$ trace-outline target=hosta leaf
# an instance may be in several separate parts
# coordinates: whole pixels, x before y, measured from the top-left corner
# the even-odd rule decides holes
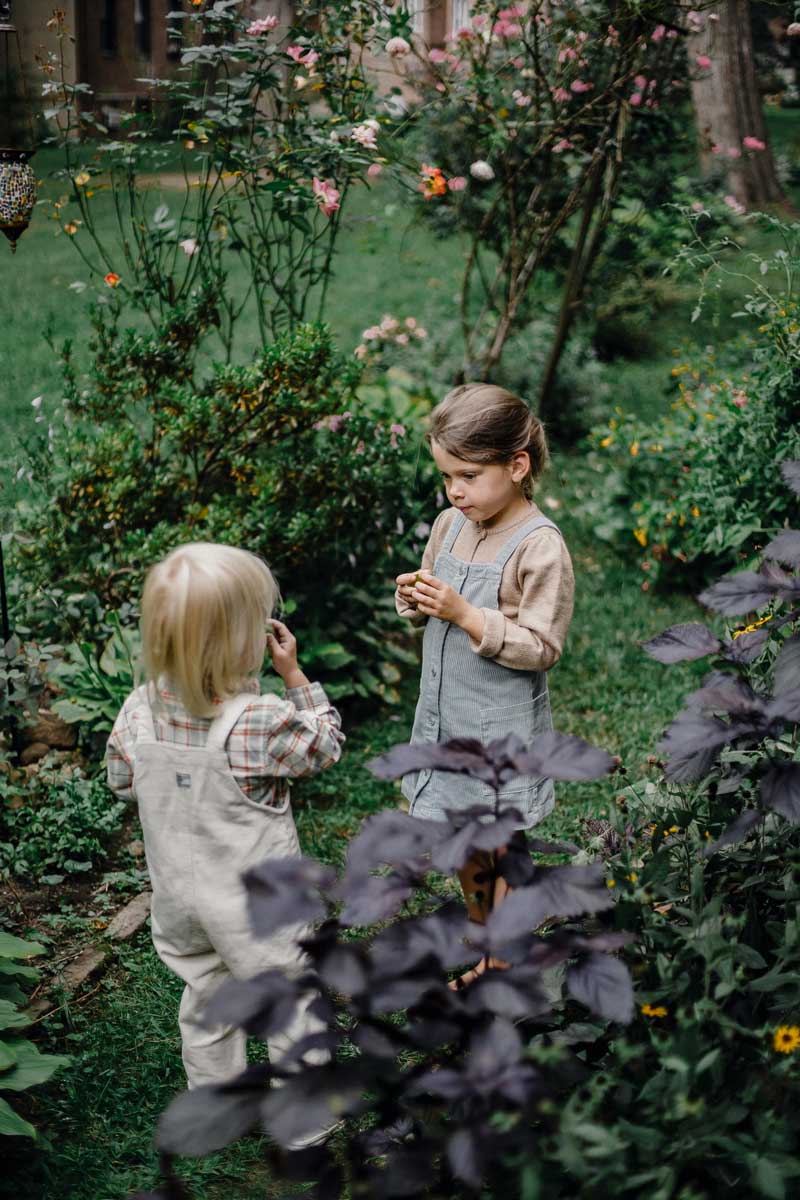
[[[745,571],[727,574],[717,583],[702,592],[698,598],[699,602],[708,608],[726,615],[738,615],[752,612],[766,604],[776,592],[777,586],[760,573]]]
[[[0,957],[9,958],[30,958],[44,953],[44,947],[38,943],[24,940],[0,930]]]
[[[762,802],[765,806],[779,813],[792,823],[800,823],[800,763],[776,764],[765,772],[760,781],[760,791]]]
[[[33,1125],[26,1121],[14,1111],[6,1100],[0,1097],[0,1135],[9,1136],[22,1136],[37,1139],[37,1134]]]
[[[768,559],[774,560],[792,567],[800,566],[800,531],[789,529],[784,529],[763,549],[763,556]]]
[[[590,953],[567,971],[567,986],[571,995],[592,1011],[606,1019],[626,1023],[632,1020],[634,1009],[632,983],[627,967],[618,959],[605,954]]]
[[[21,1091],[47,1081],[57,1070],[70,1064],[71,1059],[67,1057],[40,1053],[37,1047],[27,1041],[22,1041],[13,1045],[15,1060],[13,1067],[2,1075],[0,1086],[4,1090]]]
[[[31,1019],[18,1009],[16,1005],[7,999],[0,999],[0,1029],[21,1028],[31,1024]]]
[[[781,647],[774,665],[774,691],[776,695],[781,695],[791,690],[800,688],[800,635],[795,634],[785,641]]]
[[[800,461],[796,460],[788,460],[780,463],[780,469],[783,479],[786,483],[796,494],[800,494]]]
[[[268,1069],[255,1065],[227,1084],[202,1086],[179,1094],[162,1114],[157,1127],[156,1140],[159,1149],[165,1153],[191,1156],[201,1156],[224,1147],[245,1134],[258,1123],[262,1104],[267,1093]]]
[[[699,623],[686,623],[672,626],[660,634],[642,643],[643,650],[658,661],[668,664],[697,659],[716,652],[721,648],[721,642],[706,626]]]

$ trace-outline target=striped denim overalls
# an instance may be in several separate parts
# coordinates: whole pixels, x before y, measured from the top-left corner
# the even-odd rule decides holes
[[[486,743],[514,732],[527,744],[536,734],[553,729],[546,673],[510,669],[475,653],[470,647],[468,633],[452,623],[429,617],[425,628],[420,694],[410,741],[443,742],[456,737],[476,738]],[[498,608],[500,583],[504,567],[524,539],[539,528],[557,529],[553,522],[538,514],[513,533],[491,563],[472,563],[456,558],[451,551],[467,518],[459,513],[434,564],[433,573],[477,608]],[[427,770],[405,776],[402,788],[412,815],[427,819],[444,819],[446,811],[494,802],[494,793],[488,785],[463,775]],[[521,828],[531,827],[543,820],[554,807],[554,788],[551,780],[522,775],[500,790],[501,809],[514,808],[522,812]]]

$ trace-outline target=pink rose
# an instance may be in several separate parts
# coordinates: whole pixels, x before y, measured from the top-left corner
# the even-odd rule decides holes
[[[354,354],[359,360],[363,360],[366,356],[368,352],[368,348],[366,344],[362,343],[354,349]]]
[[[386,50],[390,57],[405,57],[411,50],[411,45],[403,38],[398,36],[390,38],[386,45]]]
[[[651,41],[658,43],[663,39],[666,33],[666,28],[664,24],[660,24],[655,27],[651,36]]]
[[[383,170],[383,164],[374,161],[367,169],[367,176],[370,178],[376,178],[380,176]]]
[[[558,102],[565,102],[570,100],[571,98],[570,92],[562,87],[557,87],[552,91],[553,99]]]
[[[561,138],[553,147],[553,153],[561,153],[567,150],[574,148],[572,143],[566,138]]]
[[[697,55],[695,60],[698,67],[702,69],[707,69],[711,67],[712,63],[711,59],[706,55],[700,54]]]
[[[638,92],[633,92],[630,97],[630,104],[633,106],[640,106],[642,102],[642,95]]]
[[[295,63],[308,67],[312,67],[319,59],[320,56],[318,52],[310,48],[306,49],[300,46],[296,45],[288,48],[286,52],[289,57],[293,59]]]
[[[340,192],[334,185],[332,181],[323,181],[315,176],[312,182],[314,196],[321,210],[326,217],[330,217],[334,212],[340,208]]]
[[[647,78],[640,74],[635,76],[634,81],[636,88],[640,91],[644,91],[647,85]]]
[[[457,176],[448,179],[447,184],[449,190],[455,192],[463,191],[467,186],[467,179],[461,176]]]
[[[743,140],[743,146],[747,149],[755,151],[763,151],[766,149],[766,145],[761,139],[751,136],[746,136]]]
[[[575,93],[583,93],[593,89],[593,83],[579,79],[574,79],[571,84],[571,90]]]
[[[277,15],[272,15],[255,20],[248,26],[246,31],[248,35],[252,37],[261,35],[270,32],[276,28],[278,24],[278,19]]]
[[[743,152],[737,147],[728,147],[726,153],[729,158],[736,159],[740,158]]]
[[[742,390],[736,390],[732,396],[732,403],[740,409],[745,407],[748,402],[748,397]]]

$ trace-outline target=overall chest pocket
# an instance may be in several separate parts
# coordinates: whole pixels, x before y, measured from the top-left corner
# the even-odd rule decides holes
[[[504,737],[512,733],[518,736],[527,746],[535,735],[552,729],[552,722],[549,695],[546,689],[530,700],[519,704],[484,709],[481,714],[481,740],[485,743]],[[501,790],[502,797],[527,793],[541,786],[542,777],[518,776]]]

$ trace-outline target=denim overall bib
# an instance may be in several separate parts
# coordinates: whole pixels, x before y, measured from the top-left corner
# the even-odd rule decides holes
[[[229,733],[253,698],[249,692],[226,701],[210,726],[205,747],[191,747],[158,741],[146,690],[142,688],[144,704],[135,749],[134,780],[153,895],[151,917],[153,944],[161,960],[186,983],[179,1012],[183,1059],[190,1087],[221,1082],[244,1070],[246,1063],[246,1036],[238,1027],[205,1027],[202,1016],[210,997],[228,978],[245,979],[273,967],[295,975],[306,966],[296,939],[307,931],[301,926],[286,927],[267,938],[256,937],[251,930],[241,873],[267,859],[299,856],[300,849],[288,798],[279,809],[250,800],[232,774],[225,748]],[[313,996],[301,1001],[288,1029],[268,1038],[271,1062],[279,1061],[298,1039],[320,1029],[320,1022],[305,1011]]]
[[[425,627],[420,693],[411,738],[411,742],[443,742],[456,737],[477,738],[485,744],[513,732],[527,744],[535,735],[553,729],[546,673],[515,670],[476,654],[470,647],[468,634],[453,623],[429,616]],[[451,551],[467,518],[459,513],[434,564],[433,573],[477,608],[499,608],[499,590],[503,569],[522,541],[538,528],[558,528],[544,516],[531,517],[500,549],[492,563],[472,563],[456,558]],[[462,810],[476,804],[493,804],[495,792],[483,782],[458,774],[426,770],[405,776],[402,787],[411,815],[425,819],[444,820],[447,810]],[[521,812],[520,828],[530,828],[544,819],[554,808],[553,780],[523,776],[515,778],[499,792],[501,811],[513,807]]]

